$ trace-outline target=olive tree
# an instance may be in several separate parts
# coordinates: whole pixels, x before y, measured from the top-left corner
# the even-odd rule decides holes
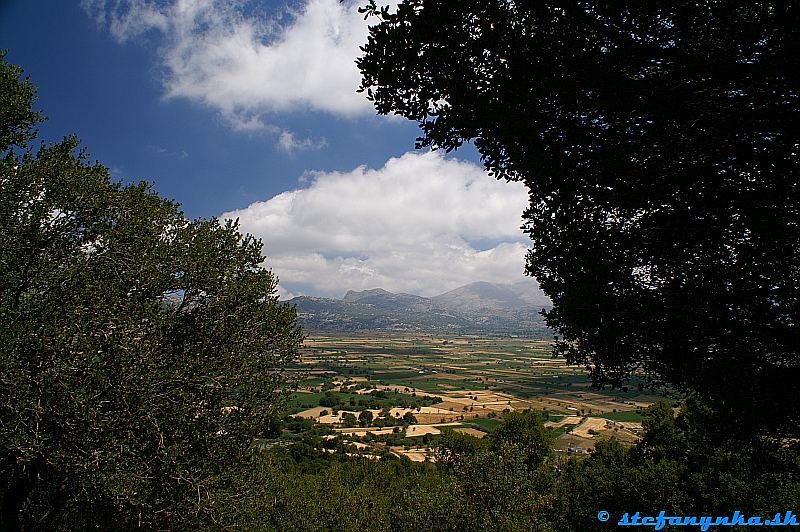
[[[90,162],[75,137],[34,149],[32,144],[39,115],[31,111],[36,93],[31,84],[4,57],[0,58],[0,146],[3,157],[0,163],[0,527],[4,529],[193,528],[214,521],[216,492],[223,487],[226,472],[236,468],[255,440],[272,426],[287,385],[277,368],[295,357],[303,339],[294,308],[278,304],[275,275],[262,267],[261,242],[240,232],[236,222],[185,218],[176,203],[160,198],[147,183],[123,185],[110,179],[107,168]]]

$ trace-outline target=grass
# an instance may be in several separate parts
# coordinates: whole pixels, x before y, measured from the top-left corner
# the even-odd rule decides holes
[[[320,399],[324,394],[321,392],[315,392],[313,393],[295,393],[288,399],[286,408],[288,414],[293,414],[304,410],[308,408],[319,406],[318,403]]]
[[[407,382],[409,379],[419,377],[420,373],[417,371],[388,371],[374,370],[374,377],[379,380],[388,382],[391,381],[403,381]]]
[[[644,418],[643,414],[637,410],[635,411],[623,411],[601,414],[593,415],[596,417],[603,418],[616,421],[629,422],[641,422]]]
[[[302,386],[317,386],[322,384],[326,382],[328,380],[323,378],[317,377],[312,377],[314,378],[309,378],[304,380],[299,384]]]
[[[475,418],[468,421],[464,421],[461,423],[465,426],[474,426],[480,429],[491,432],[496,427],[501,424],[501,419]]]
[[[563,426],[549,429],[553,438],[554,439],[568,432],[572,429],[578,426],[580,424],[569,424]]]

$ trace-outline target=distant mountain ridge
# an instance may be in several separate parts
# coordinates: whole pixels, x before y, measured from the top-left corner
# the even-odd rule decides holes
[[[471,312],[482,310],[499,310],[512,311],[530,307],[538,307],[539,309],[552,306],[549,299],[533,282],[523,281],[512,284],[501,284],[485,282],[475,282],[431,298],[436,304],[454,311]]]
[[[391,309],[404,309],[422,311],[430,311],[434,309],[434,305],[431,299],[420,296],[402,293],[398,294],[392,293],[380,288],[358,292],[351,290],[345,294],[343,301],[347,303],[355,303],[367,305],[373,305],[378,308]]]
[[[550,334],[539,311],[552,305],[549,300],[533,281],[510,284],[479,282],[469,284],[431,298],[402,293],[397,294],[378,288],[361,291],[348,291],[342,299],[302,296],[293,298],[288,302],[297,306],[301,323],[307,330],[330,331],[356,331],[379,330],[460,333],[471,334],[505,334],[542,337]]]

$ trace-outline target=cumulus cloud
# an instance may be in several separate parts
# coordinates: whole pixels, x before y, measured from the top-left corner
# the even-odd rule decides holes
[[[412,152],[388,161],[382,168],[372,169],[361,166],[349,172],[318,172],[307,175],[307,186],[280,194],[266,201],[254,203],[243,209],[224,213],[222,218],[239,218],[243,231],[252,233],[263,240],[268,265],[279,277],[283,294],[301,294],[341,297],[346,290],[381,287],[389,290],[431,296],[473,281],[510,282],[522,280],[527,240],[520,230],[522,212],[527,204],[527,194],[523,184],[497,182],[472,163],[445,158],[435,152],[421,154]]]
[[[366,42],[367,24],[357,12],[357,4],[335,0],[308,0],[297,9],[287,9],[269,18],[245,0],[172,0],[165,2],[150,0],[83,0],[84,9],[120,42],[145,37],[160,36],[160,56],[164,69],[163,85],[166,97],[186,98],[217,110],[234,129],[250,131],[275,128],[262,118],[264,114],[306,109],[347,116],[373,113],[371,105],[355,92],[361,79],[353,60],[359,55],[359,46]]]

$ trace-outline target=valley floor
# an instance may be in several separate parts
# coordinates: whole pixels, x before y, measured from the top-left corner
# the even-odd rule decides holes
[[[592,389],[584,368],[566,365],[562,359],[552,357],[550,341],[514,338],[448,337],[376,333],[360,336],[311,335],[307,340],[299,363],[286,370],[293,376],[300,378],[300,385],[289,401],[289,414],[314,422],[324,428],[328,440],[337,439],[345,452],[376,457],[386,452],[415,461],[432,460],[432,444],[443,431],[451,430],[480,438],[497,425],[504,412],[530,410],[540,411],[553,434],[553,451],[574,454],[590,453],[597,441],[612,437],[625,444],[633,444],[640,439],[642,410],[657,400],[656,396],[636,391]]]

